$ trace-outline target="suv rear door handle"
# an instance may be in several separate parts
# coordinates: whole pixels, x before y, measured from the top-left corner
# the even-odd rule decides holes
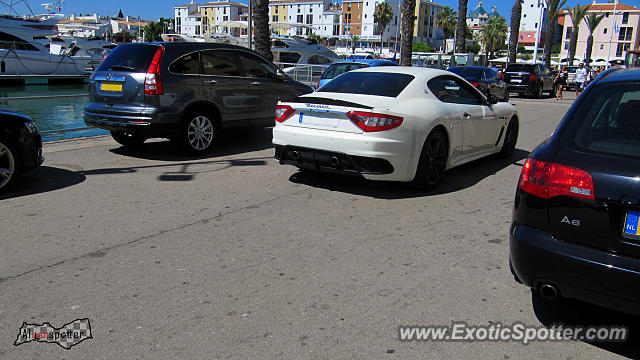
[[[467,112],[466,112],[462,115],[466,118],[468,119],[472,116]]]
[[[216,84],[219,82],[216,80],[211,79],[209,80],[204,80],[204,83],[209,84]]]
[[[251,82],[250,85],[259,86],[263,83],[259,82],[255,81],[257,82]]]

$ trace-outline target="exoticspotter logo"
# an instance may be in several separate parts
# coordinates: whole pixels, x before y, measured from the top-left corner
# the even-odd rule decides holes
[[[69,349],[83,341],[92,338],[90,322],[88,318],[78,319],[66,324],[59,328],[54,328],[51,324],[47,322],[41,325],[23,323],[19,331],[18,336],[14,344],[15,346],[34,341],[38,342],[55,343],[66,349]]]

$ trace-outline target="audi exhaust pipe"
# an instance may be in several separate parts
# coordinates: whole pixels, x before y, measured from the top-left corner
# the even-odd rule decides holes
[[[299,161],[300,159],[300,155],[298,151],[292,151],[291,154],[291,158],[296,161]]]
[[[543,297],[547,299],[552,300],[556,299],[558,296],[558,291],[556,287],[550,284],[546,283],[540,286],[540,293]]]
[[[332,156],[329,160],[330,165],[334,167],[338,167],[339,163],[340,163],[338,158],[334,156]]]

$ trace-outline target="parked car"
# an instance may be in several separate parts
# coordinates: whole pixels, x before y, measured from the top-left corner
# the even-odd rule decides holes
[[[504,80],[508,85],[509,92],[515,92],[521,95],[532,95],[538,98],[542,98],[545,91],[551,96],[555,96],[555,88],[553,75],[549,69],[544,64],[525,64],[517,63],[508,65],[504,74]]]
[[[42,155],[42,141],[41,136],[35,123],[28,117],[24,115],[12,112],[0,110],[0,191],[4,190],[17,181],[21,174],[39,166],[43,163],[44,159]]]
[[[626,70],[609,70],[597,78],[576,101],[551,137],[534,149],[525,163],[518,184],[510,236],[510,267],[518,280],[548,298],[566,297],[578,299],[606,307],[640,315],[640,294],[637,290],[640,285],[640,183],[637,178],[640,160],[640,69]]]
[[[389,60],[375,59],[366,59],[353,59],[337,62],[328,67],[324,73],[323,73],[318,82],[318,89],[336,77],[346,72],[361,68],[381,66],[397,66],[398,64]]]
[[[433,188],[440,182],[445,170],[491,154],[499,153],[508,157],[514,152],[518,134],[518,117],[515,107],[508,103],[499,103],[494,94],[487,98],[465,80],[451,72],[427,68],[389,66],[358,69],[339,76],[312,94],[304,95],[295,100],[279,102],[273,139],[276,148],[275,156],[281,164],[289,164],[302,169],[359,176],[369,179],[408,182],[425,189]]]
[[[567,77],[567,81],[566,88],[567,90],[574,87],[575,85],[576,70],[580,67],[578,66],[568,66],[566,67],[568,72]]]
[[[447,68],[447,70],[452,72],[460,76],[466,80],[488,97],[491,93],[503,101],[509,101],[509,93],[506,82],[498,78],[498,73],[494,70],[488,67],[472,66],[465,67],[461,66]]]
[[[109,130],[116,141],[125,146],[139,145],[151,137],[165,137],[175,140],[188,152],[194,154],[205,154],[213,148],[216,133],[223,128],[254,126],[268,126],[273,124],[276,103],[280,100],[291,98],[314,91],[311,87],[292,80],[269,61],[247,48],[224,44],[206,43],[167,42],[163,43],[137,43],[120,45],[107,56],[89,79],[90,101],[84,110],[84,119],[88,125]]]

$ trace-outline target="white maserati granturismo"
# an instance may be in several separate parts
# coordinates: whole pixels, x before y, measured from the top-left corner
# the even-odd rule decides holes
[[[350,174],[373,180],[412,182],[417,186],[426,189],[436,187],[447,169],[496,153],[508,158],[513,154],[517,140],[519,128],[518,115],[514,106],[506,102],[499,103],[493,96],[487,98],[473,86],[460,77],[450,72],[435,69],[411,67],[374,67],[347,72],[323,86],[317,91],[277,105],[273,140],[276,150],[275,157],[280,163],[320,172]]]

